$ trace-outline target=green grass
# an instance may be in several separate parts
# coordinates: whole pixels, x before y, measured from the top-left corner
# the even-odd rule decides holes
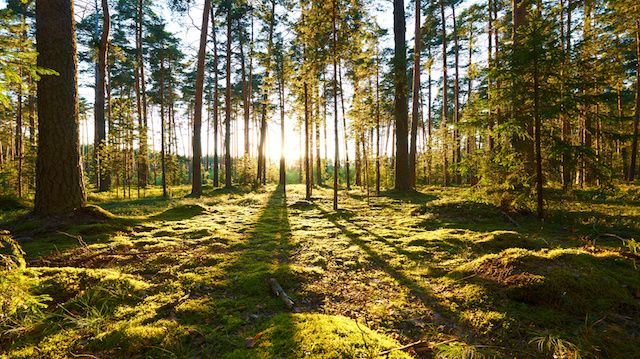
[[[36,280],[32,293],[51,297],[39,313],[25,314],[8,324],[0,320],[0,356],[58,358],[79,356],[179,358],[192,357],[265,358],[269,357],[376,358],[381,352],[420,340],[420,344],[403,351],[392,351],[390,357],[478,358],[483,357],[639,357],[640,274],[622,239],[640,239],[640,201],[637,187],[623,187],[618,192],[576,191],[570,197],[552,189],[548,200],[549,216],[543,224],[527,215],[507,211],[499,200],[479,195],[477,189],[429,187],[411,195],[389,192],[368,199],[363,191],[341,192],[339,212],[332,211],[330,189],[315,189],[313,202],[303,201],[304,186],[290,184],[286,200],[274,186],[252,192],[248,188],[207,189],[203,199],[186,198],[188,187],[175,188],[170,199],[161,199],[158,187],[146,191],[144,198],[117,199],[114,194],[91,194],[91,203],[110,212],[104,220],[52,229],[34,220],[12,225],[13,235],[21,241],[28,260],[27,274]],[[266,280],[275,277],[295,303],[293,312],[272,294]],[[13,219],[17,216],[0,212],[1,218]]]

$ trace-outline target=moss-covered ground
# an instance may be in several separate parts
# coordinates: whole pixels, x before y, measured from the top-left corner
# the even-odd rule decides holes
[[[640,240],[640,195],[637,187],[624,187],[614,194],[580,191],[568,196],[553,192],[548,202],[549,215],[542,224],[530,215],[509,214],[469,189],[422,188],[421,192],[403,196],[392,192],[369,198],[359,190],[341,194],[339,211],[332,210],[330,189],[315,189],[313,201],[303,201],[304,186],[291,185],[286,200],[275,186],[256,191],[209,189],[202,199],[185,198],[188,188],[176,188],[173,199],[162,200],[154,188],[143,199],[119,200],[96,194],[89,197],[93,204],[115,215],[81,223],[46,223],[32,219],[11,220],[11,213],[23,214],[27,211],[11,208],[1,215],[27,255],[28,274],[36,279],[32,293],[46,296],[46,308],[27,313],[0,328],[0,357],[20,358],[115,357],[190,358],[286,358],[319,357],[323,358],[432,357],[450,358],[579,357],[640,358],[640,272],[636,267],[637,249],[629,239]],[[271,293],[267,279],[275,278],[296,304],[292,311]],[[413,343],[408,349],[388,351]]]

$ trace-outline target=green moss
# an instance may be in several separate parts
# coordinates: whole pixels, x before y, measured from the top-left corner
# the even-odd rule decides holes
[[[333,212],[329,188],[316,188],[313,201],[304,202],[304,186],[290,185],[286,201],[272,185],[253,193],[242,187],[230,190],[209,189],[204,199],[183,198],[190,188],[178,187],[169,199],[161,199],[159,187],[148,188],[145,199],[116,199],[114,193],[91,194],[91,201],[118,216],[87,223],[72,223],[58,233],[35,221],[25,221],[34,237],[23,243],[29,264],[37,267],[26,270],[35,283],[34,293],[53,297],[40,316],[31,315],[10,331],[0,327],[0,346],[13,357],[30,357],[53,354],[55,342],[67,353],[112,357],[375,357],[380,351],[423,339],[427,344],[406,350],[418,357],[442,356],[533,357],[550,354],[539,352],[531,341],[545,332],[574,344],[583,356],[636,357],[639,327],[633,316],[639,312],[640,279],[632,261],[619,254],[620,243],[598,239],[594,253],[580,249],[584,243],[578,239],[595,231],[637,238],[637,206],[624,203],[636,193],[632,191],[615,199],[589,197],[549,199],[551,214],[542,227],[533,217],[510,214],[519,227],[506,218],[499,207],[488,204],[466,189],[429,187],[424,194],[386,193],[368,198],[357,189],[340,196],[340,212]],[[292,314],[267,285],[267,278],[276,278],[301,313]],[[406,357],[406,352],[394,351],[394,356]],[[255,341],[247,349],[247,337]]]
[[[226,356],[230,358],[263,357],[282,357],[299,358],[303,357],[318,358],[376,358],[381,351],[401,346],[400,344],[384,335],[372,330],[362,323],[357,323],[353,320],[342,316],[335,316],[319,314],[282,314],[275,317],[265,324],[266,329],[253,335],[249,340],[253,348],[236,350]],[[410,358],[407,354],[401,351],[394,351],[387,357],[392,358]]]
[[[202,214],[206,212],[206,208],[201,205],[197,204],[187,204],[185,205],[181,205],[174,207],[152,217],[157,220],[172,221],[178,221],[191,218]]]

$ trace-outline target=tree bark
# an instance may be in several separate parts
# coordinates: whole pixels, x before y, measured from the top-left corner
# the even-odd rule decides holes
[[[105,101],[105,82],[107,67],[108,38],[110,31],[110,15],[107,0],[101,0],[101,6],[103,15],[102,32],[98,52],[98,57],[95,96],[95,119],[94,152],[96,157],[95,164],[96,178],[99,178],[99,191],[109,191],[111,183],[110,174],[110,169],[102,165],[105,161],[109,154],[107,149],[106,138]]]
[[[218,46],[216,32],[216,26],[214,10],[211,7],[211,25],[212,29],[211,31],[213,43],[214,56],[213,61],[214,83],[213,115],[214,129],[214,138],[213,177],[213,187],[219,187],[219,167],[220,169],[219,160],[219,110],[219,81],[218,66],[219,62],[218,55]]]
[[[629,168],[629,181],[634,181],[635,177],[636,166],[638,147],[638,137],[640,117],[640,20],[636,20],[635,24],[636,28],[636,95],[635,114],[633,128],[633,138],[631,152],[631,160]]]
[[[412,103],[411,141],[409,160],[409,183],[410,187],[415,188],[416,184],[416,168],[417,146],[417,135],[420,106],[419,98],[420,94],[420,76],[421,72],[420,61],[420,39],[421,35],[420,18],[420,0],[415,0],[415,28],[414,51],[413,76]]]
[[[442,57],[443,65],[443,102],[441,127],[443,139],[442,138],[443,148],[443,165],[444,185],[448,187],[450,183],[448,163],[448,147],[447,143],[448,139],[447,119],[448,115],[448,87],[447,64],[447,50],[446,27],[446,22],[444,0],[440,0],[440,6],[442,23],[443,27],[442,30],[442,49],[443,53]]]
[[[454,127],[453,141],[454,151],[454,163],[459,164],[461,160],[461,151],[459,131],[460,111],[460,105],[459,94],[460,90],[459,81],[459,44],[457,22],[455,10],[455,6],[452,6],[453,31],[454,43],[454,61],[455,65],[454,90],[454,117],[453,121]],[[455,184],[461,184],[461,178],[459,168],[455,167]]]
[[[338,77],[337,58],[337,12],[337,0],[333,0],[332,13],[332,32],[333,82],[333,89],[334,135],[334,167],[333,190],[333,210],[338,211],[338,188],[339,166],[339,150],[338,127],[338,113],[337,90]]]
[[[351,190],[350,163],[349,159],[348,140],[348,131],[346,121],[345,111],[344,96],[342,80],[342,72],[341,61],[339,61],[338,66],[338,72],[340,92],[341,102],[342,119],[344,132],[345,152],[345,172],[347,190]]]
[[[204,84],[204,75],[206,54],[207,36],[209,21],[209,14],[211,10],[211,0],[205,0],[204,5],[199,49],[197,63],[197,69],[195,89],[195,97],[193,127],[193,139],[192,144],[193,148],[192,175],[192,187],[191,196],[198,197],[202,195],[202,152],[201,137],[202,115]]]
[[[405,19],[404,0],[394,0],[394,41],[395,49],[393,62],[394,80],[394,117],[396,124],[396,168],[395,189],[401,191],[406,191],[410,189],[410,179],[408,157],[408,134],[407,132],[408,116],[406,88],[406,51],[405,34],[406,28]]]
[[[226,62],[226,77],[225,100],[225,187],[229,188],[232,187],[232,168],[230,135],[231,125],[231,61],[232,53],[231,49],[232,35],[232,1],[226,1],[227,9],[227,23]]]
[[[138,183],[141,188],[146,188],[148,184],[149,161],[148,159],[147,120],[146,97],[146,90],[144,70],[144,63],[142,46],[143,38],[143,25],[144,21],[143,14],[143,0],[138,0],[137,12],[136,31],[136,92],[139,135],[139,142],[140,140],[138,159]]]
[[[79,141],[79,112],[77,82],[77,69],[75,25],[72,0],[36,0],[36,38],[38,55],[37,62],[38,66],[56,71],[58,75],[43,75],[38,85],[38,154],[36,166],[36,188],[34,212],[41,216],[67,214],[80,207],[85,203],[86,197],[83,180]]]
[[[268,91],[267,84],[263,90],[261,113],[260,138],[258,156],[258,170],[257,179],[258,183],[266,184],[266,147],[265,147],[267,132],[267,113]],[[273,36],[275,21],[275,8],[276,2],[273,0],[271,2],[271,9],[269,23],[269,30],[267,48],[267,55],[265,69],[265,78],[269,78],[271,68],[271,60],[273,44]]]

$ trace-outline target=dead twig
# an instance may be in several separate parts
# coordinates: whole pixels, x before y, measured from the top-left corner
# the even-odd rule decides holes
[[[277,280],[273,278],[269,278],[268,281],[269,284],[273,293],[280,298],[289,309],[294,309],[294,302],[289,297],[277,281]]]
[[[415,342],[399,347],[386,350],[379,353],[379,356],[386,356],[390,354],[391,352],[395,351],[406,350],[419,345],[425,343],[424,341],[420,340]]]
[[[519,228],[522,226],[510,216],[504,211],[501,211],[501,212],[509,222],[510,222],[515,226]]]

